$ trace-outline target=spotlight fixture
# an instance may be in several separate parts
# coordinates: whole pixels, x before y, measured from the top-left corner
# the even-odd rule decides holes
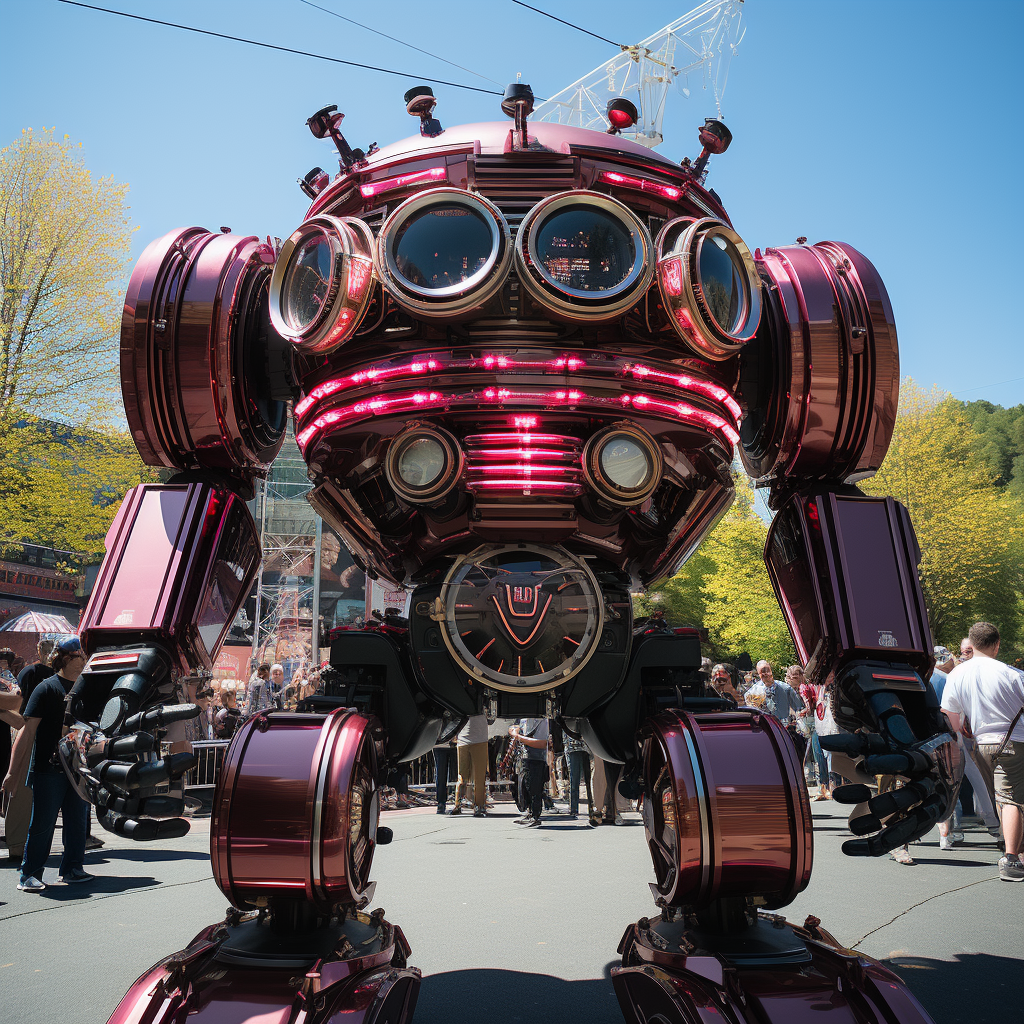
[[[385,474],[394,491],[409,504],[432,504],[447,495],[457,483],[462,473],[464,460],[462,451],[454,436],[439,428],[412,426],[392,441],[385,464]]]
[[[638,112],[636,106],[629,100],[620,97],[607,101],[606,115],[610,126],[606,134],[617,135],[622,131],[633,127],[638,122]]]
[[[706,118],[704,125],[699,131],[699,140],[703,148],[701,153],[692,168],[694,175],[702,182],[706,175],[706,166],[711,155],[721,155],[728,149],[732,139],[731,131],[719,120],[712,118]]]
[[[337,105],[327,105],[314,113],[306,122],[312,134],[318,139],[330,138],[338,150],[341,167],[345,171],[365,164],[367,156],[376,152],[378,148],[376,143],[372,143],[366,152],[360,149],[352,149],[347,142],[340,130],[340,125],[345,115],[338,111]]]
[[[528,149],[527,125],[527,119],[534,109],[534,95],[531,87],[527,84],[518,82],[507,85],[501,106],[503,112],[508,116],[514,118],[515,124],[515,135],[517,139],[517,146],[522,149]]]
[[[583,452],[583,468],[586,481],[606,503],[619,507],[638,506],[651,496],[661,482],[662,458],[659,446],[647,432],[630,424],[618,424],[592,437]]]
[[[429,138],[434,138],[442,134],[443,129],[439,121],[431,116],[437,102],[430,87],[425,85],[418,85],[407,91],[404,97],[407,111],[410,115],[420,117],[420,135]]]
[[[330,180],[330,176],[320,167],[318,166],[311,169],[303,178],[297,179],[300,188],[311,200],[315,200],[320,193],[326,189]]]

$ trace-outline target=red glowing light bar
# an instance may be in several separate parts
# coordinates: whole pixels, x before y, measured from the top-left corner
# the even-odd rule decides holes
[[[361,297],[372,273],[372,264],[368,261],[353,259],[348,263],[348,299],[357,303]]]
[[[510,425],[522,429],[529,429],[538,426],[538,416],[523,415],[521,416],[514,416],[510,418]]]
[[[686,421],[692,421],[713,430],[720,431],[734,446],[739,440],[739,434],[724,418],[712,413],[694,408],[684,403],[672,403],[642,395],[623,395],[620,400],[625,405],[631,405],[640,410],[664,413]]]
[[[318,401],[339,391],[361,387],[368,384],[404,376],[414,376],[437,371],[442,368],[442,363],[435,358],[415,360],[394,366],[379,368],[371,368],[345,377],[332,379],[314,387],[294,408],[294,415],[299,419]]]
[[[679,375],[651,368],[641,364],[633,364],[625,367],[624,372],[629,373],[636,379],[648,379],[670,383],[702,395],[712,398],[725,405],[738,422],[742,417],[742,410],[730,393],[725,388],[711,382],[683,374]]]
[[[652,193],[666,199],[677,201],[682,197],[682,189],[644,179],[634,177],[611,171],[601,171],[598,177],[599,181],[644,192]]]
[[[360,193],[365,198],[372,198],[385,192],[407,187],[416,184],[447,180],[447,167],[434,167],[423,170],[367,183],[360,186]]]
[[[566,444],[572,447],[580,444],[577,438],[564,435],[522,432],[514,432],[504,433],[494,432],[475,435],[471,435],[465,439],[467,444],[472,446],[494,444],[528,444],[532,443],[545,444]]]
[[[467,487],[471,490],[487,490],[520,492],[527,495],[532,491],[544,491],[569,495],[579,494],[583,493],[583,488],[581,483],[574,481],[557,481],[533,479],[501,479],[471,482],[467,482]]]

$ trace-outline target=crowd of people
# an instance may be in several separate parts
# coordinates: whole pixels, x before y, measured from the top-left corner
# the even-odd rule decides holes
[[[62,770],[56,750],[64,727],[66,698],[86,661],[77,636],[39,642],[36,661],[14,676],[14,651],[0,649],[0,770],[8,862],[20,866],[22,891],[43,891],[42,868],[51,850],[58,814],[63,817],[61,880],[70,884],[89,880],[82,863],[89,837],[89,810]],[[942,644],[934,648],[936,665],[930,681],[962,754],[966,773],[955,810],[939,827],[939,849],[952,850],[965,841],[964,826],[977,825],[1003,850],[998,872],[1005,881],[1024,881],[1020,857],[1024,828],[1024,673],[999,661],[1000,636],[995,625],[979,621],[960,642],[958,657]],[[603,760],[556,720],[489,721],[483,714],[470,717],[457,735],[433,748],[436,812],[486,817],[493,804],[488,787],[509,786],[521,814],[515,824],[530,828],[540,827],[545,813],[558,813],[572,821],[580,818],[580,787],[585,789],[589,825],[626,824],[625,813],[635,806],[620,790],[621,764]],[[771,714],[789,733],[805,766],[805,778],[816,800],[826,800],[847,781],[837,769],[849,763],[822,747],[821,737],[843,731],[832,714],[830,689],[808,683],[801,665],[789,665],[781,682],[766,659],[746,673],[732,664],[705,662],[703,694]],[[218,681],[193,685],[187,696],[203,708],[189,739],[230,739],[244,718],[269,709],[293,710],[321,689],[321,671],[298,668],[287,682],[282,664],[258,664],[247,683]],[[407,807],[423,801],[409,790],[409,768],[402,764],[393,771],[384,795],[386,807]],[[908,847],[890,853],[899,864],[914,864]],[[901,783],[883,775],[875,781],[880,793]]]

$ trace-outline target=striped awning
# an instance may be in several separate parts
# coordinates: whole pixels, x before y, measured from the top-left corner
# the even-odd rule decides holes
[[[76,634],[76,628],[63,616],[32,611],[28,611],[0,626],[0,631],[15,632],[24,632],[44,634]]]

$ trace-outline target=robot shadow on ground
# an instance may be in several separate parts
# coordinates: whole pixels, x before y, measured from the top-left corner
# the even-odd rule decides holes
[[[566,980],[548,975],[510,970],[482,969],[447,972],[424,977],[415,1014],[416,1024],[477,1024],[481,1021],[499,1019],[510,1024],[560,1024],[565,1021],[586,1021],[590,1024],[622,1024],[622,1015],[612,987],[609,964],[605,970],[606,977],[600,979]]]
[[[893,956],[880,962],[898,974],[935,1019],[943,1024],[994,1024],[1015,1018],[1020,1011],[1019,994],[1024,986],[1024,961],[1011,957],[970,953],[958,955],[951,961],[909,956]]]

